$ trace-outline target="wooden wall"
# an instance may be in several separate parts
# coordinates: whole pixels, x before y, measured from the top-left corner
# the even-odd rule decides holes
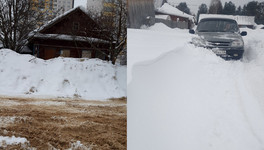
[[[128,23],[129,23],[128,27],[131,28],[139,28],[143,25],[151,25],[155,23],[155,17],[154,4],[153,0],[128,0]]]

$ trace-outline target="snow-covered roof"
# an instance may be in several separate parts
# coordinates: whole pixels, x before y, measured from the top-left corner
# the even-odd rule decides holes
[[[90,41],[102,43],[109,43],[108,41],[96,38],[87,37],[79,36],[68,35],[60,34],[48,34],[36,33],[34,36],[35,38],[48,39],[60,40],[73,41],[83,41],[85,42]]]
[[[65,12],[65,13],[60,15],[49,21],[38,29],[38,31],[44,30],[46,28],[52,25],[61,19],[62,19],[66,16],[72,12],[77,10],[78,9],[79,9],[89,16],[89,14],[87,10],[82,6],[77,6],[79,7],[76,7]]]
[[[102,43],[109,43],[108,41],[96,38],[87,37],[81,36],[77,36],[61,34],[51,34],[39,33],[42,31],[48,28],[58,22],[64,18],[69,14],[78,9],[79,9],[83,12],[89,16],[89,14],[87,10],[82,6],[77,6],[79,7],[74,8],[55,18],[51,20],[44,25],[39,28],[39,29],[32,32],[29,35],[36,38],[47,39],[62,40],[73,41],[71,40],[78,41],[90,41]]]
[[[155,18],[168,20],[172,20],[171,19],[169,15],[155,15]]]
[[[165,4],[161,6],[163,7],[158,8],[156,11],[162,13],[170,15],[180,16],[181,17],[188,18],[190,20],[194,20],[194,16],[187,14],[172,6],[167,3],[163,3]]]
[[[242,16],[232,15],[228,15],[212,14],[200,14],[199,19],[199,21],[204,18],[224,18],[233,19],[237,21],[238,25],[256,25],[256,23],[254,21],[255,17],[253,16]]]

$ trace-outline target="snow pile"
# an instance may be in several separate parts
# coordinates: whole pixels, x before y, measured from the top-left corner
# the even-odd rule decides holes
[[[26,116],[0,116],[0,127],[4,127],[10,124],[12,124],[16,122],[23,122],[27,120],[31,120],[31,118]]]
[[[0,49],[0,95],[14,95],[18,96],[23,95],[50,97],[72,97],[86,99],[93,99],[98,100],[102,99],[115,98],[126,96],[126,66],[115,66],[108,62],[97,59],[86,59],[64,58],[60,57],[46,61],[34,57],[30,55],[21,55],[7,49]]]
[[[80,141],[76,141],[75,143],[71,143],[71,148],[67,149],[68,150],[89,150],[92,149],[85,146],[83,144],[82,145]]]
[[[247,29],[248,35],[244,38],[246,52],[243,60],[239,61],[226,61],[216,56],[211,50],[196,47],[188,43],[192,39],[187,30],[173,29],[169,29],[159,24],[145,30],[140,30],[128,29],[128,49],[129,53],[128,58],[129,65],[128,76],[129,81],[128,88],[128,149],[132,150],[135,149],[139,150],[148,149],[157,150],[161,149],[174,150],[191,150],[195,149],[204,150],[259,150],[264,149],[264,68],[264,31]]]
[[[28,143],[27,139],[25,138],[16,137],[14,136],[10,137],[4,136],[0,136],[0,148],[4,148],[9,145],[11,145],[24,144]]]
[[[151,60],[159,56],[176,48],[179,48],[183,46],[183,42],[178,40],[180,36],[180,39],[185,39],[190,41],[191,39],[190,35],[185,33],[188,33],[188,30],[184,29],[183,30],[179,29],[176,28],[172,30],[172,29],[161,23],[158,23],[153,26],[149,27],[147,30],[129,29],[128,30],[128,36],[129,40],[128,45],[128,72],[127,70],[128,84],[131,80],[131,74],[132,76],[131,70],[133,66],[139,62],[145,61],[147,60]]]

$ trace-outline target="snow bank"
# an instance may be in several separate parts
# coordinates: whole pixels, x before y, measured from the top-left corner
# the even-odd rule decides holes
[[[126,96],[126,67],[122,66],[115,66],[108,62],[97,59],[85,59],[63,58],[61,57],[45,61],[34,57],[30,55],[21,55],[7,49],[0,49],[0,95],[34,96],[39,97],[39,96],[48,97],[72,97],[86,99],[92,99],[96,100],[121,97]]]
[[[25,138],[16,137],[14,136],[10,137],[4,136],[0,136],[0,149],[1,147],[3,148],[9,145],[13,145],[22,144],[28,143],[27,139]]]
[[[178,39],[181,37],[180,39],[186,39],[186,41],[191,40],[191,39],[190,35],[186,34],[188,31],[187,29],[183,29],[183,30],[175,28],[176,29],[172,29],[165,25],[161,23],[158,23],[144,30],[132,29],[128,29],[128,40],[129,38],[128,47],[128,76],[127,74],[128,80],[128,84],[131,80],[132,73],[131,71],[134,65],[140,62],[148,60],[152,60],[159,56],[176,48],[182,47],[184,43]]]
[[[192,39],[187,30],[171,29],[166,28],[156,25],[148,30],[140,30],[128,29],[128,44],[129,52],[128,59],[129,65],[128,75],[129,79],[128,92],[128,149],[131,150],[135,149],[140,150],[147,149],[158,150],[162,149],[173,150],[191,150],[195,149],[208,150],[259,150],[264,149],[264,79],[264,31],[246,29],[249,35],[244,37],[246,50],[244,59],[240,61],[225,61],[207,49],[195,47],[187,43]],[[159,32],[156,28],[160,28]]]
[[[83,150],[90,150],[92,149],[85,146],[83,144],[82,145],[80,141],[76,141],[75,143],[71,143],[71,148],[65,150],[80,150],[78,149]]]

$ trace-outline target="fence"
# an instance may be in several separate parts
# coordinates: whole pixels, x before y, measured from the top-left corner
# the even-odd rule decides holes
[[[166,25],[171,28],[177,28],[184,29],[188,29],[188,22],[178,21],[178,22],[170,20],[161,19],[157,18],[155,18],[155,23],[162,23]]]

